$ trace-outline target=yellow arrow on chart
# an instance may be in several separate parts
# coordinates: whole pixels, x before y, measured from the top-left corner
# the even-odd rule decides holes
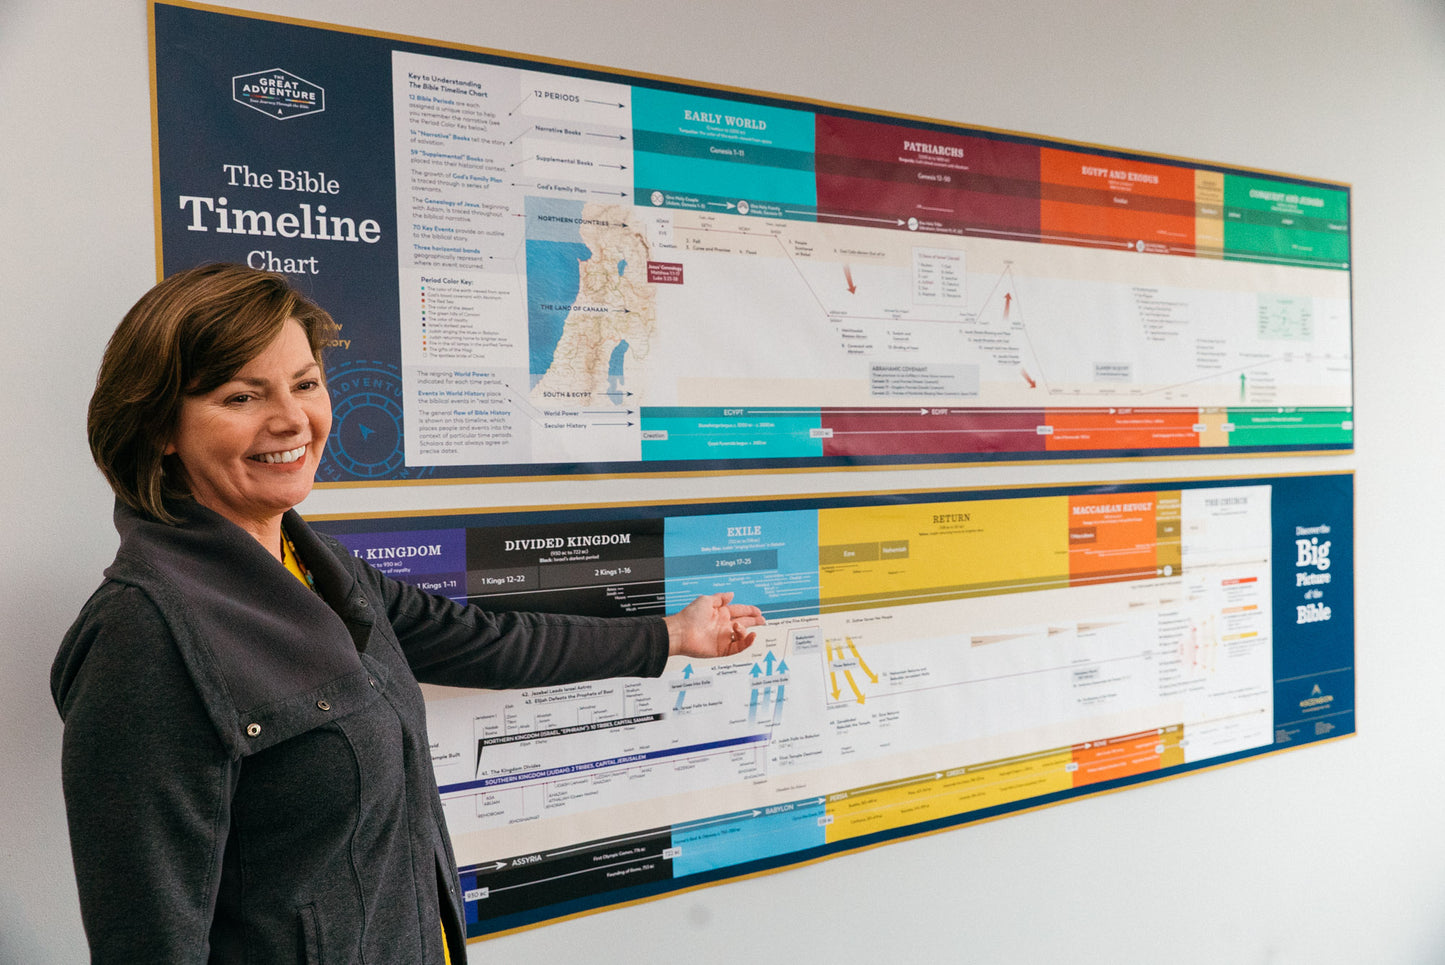
[[[845,677],[856,698],[856,702],[860,704],[865,703],[865,696],[859,688],[850,671],[845,671]]]
[[[851,638],[847,638],[847,644],[853,655],[863,672],[867,674],[871,682],[876,683],[880,680],[871,670],[863,660]]]
[[[841,692],[838,686],[836,678],[836,671],[830,671],[830,679],[832,686],[832,696],[835,700],[840,696]]]

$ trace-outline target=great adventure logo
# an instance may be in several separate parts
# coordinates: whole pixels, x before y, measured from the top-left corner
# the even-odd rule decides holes
[[[322,87],[283,69],[274,68],[247,74],[234,76],[232,80],[232,100],[278,120],[288,120],[325,111],[325,91]]]

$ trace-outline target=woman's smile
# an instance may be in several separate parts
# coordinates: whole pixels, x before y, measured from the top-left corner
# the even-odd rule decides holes
[[[262,453],[249,457],[254,460],[267,463],[291,463],[305,456],[307,446],[302,446],[295,449],[282,452]]]

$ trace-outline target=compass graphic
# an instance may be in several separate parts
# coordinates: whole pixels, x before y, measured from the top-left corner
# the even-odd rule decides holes
[[[325,458],[318,471],[318,480],[324,482],[421,478],[432,474],[431,467],[406,467],[403,440],[402,384],[399,369],[387,363],[358,360],[349,362],[328,371],[328,382],[333,402],[333,427]]]

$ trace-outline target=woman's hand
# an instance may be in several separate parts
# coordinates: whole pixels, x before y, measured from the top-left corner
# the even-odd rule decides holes
[[[757,635],[749,629],[766,623],[758,607],[731,603],[733,592],[726,592],[699,597],[681,611],[664,617],[668,630],[670,655],[711,658],[730,656],[747,648]]]

